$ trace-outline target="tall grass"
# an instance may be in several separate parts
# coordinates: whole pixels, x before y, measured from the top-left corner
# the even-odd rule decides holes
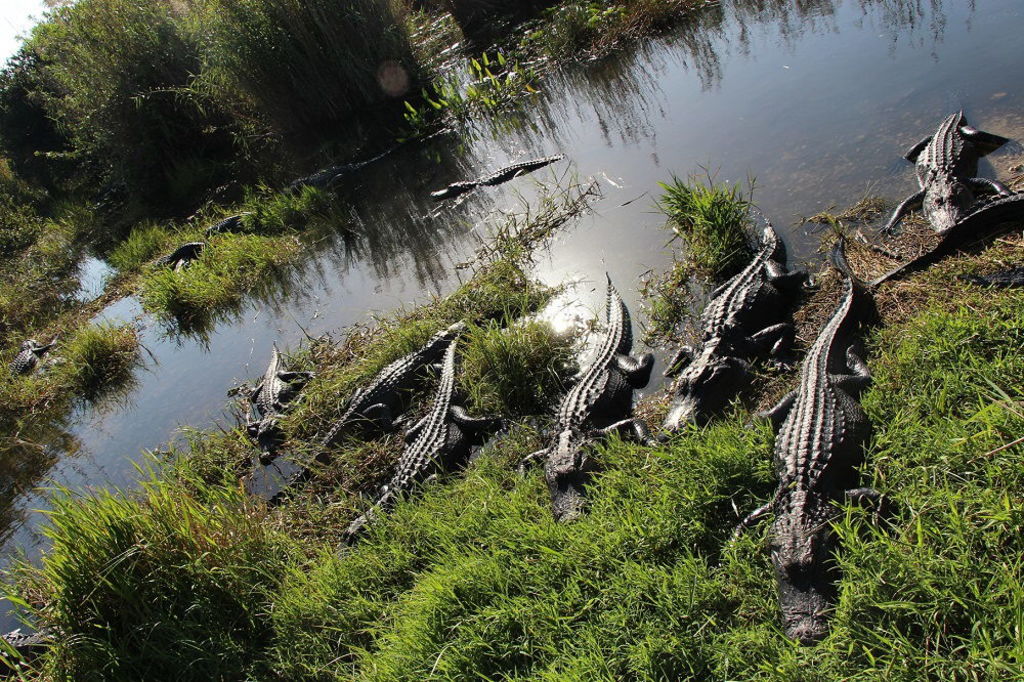
[[[388,0],[355,0],[341,4],[331,0],[210,0],[205,16],[210,25],[204,79],[212,90],[248,105],[280,132],[307,132],[310,127],[331,126],[348,120],[357,112],[405,94],[420,78],[405,31]]]
[[[743,267],[752,255],[750,240],[747,230],[750,204],[737,185],[716,184],[710,176],[704,179],[693,177],[686,181],[674,176],[670,183],[660,183],[664,191],[658,202],[659,208],[668,216],[672,230],[686,242],[686,260],[696,274],[715,280],[725,279]]]

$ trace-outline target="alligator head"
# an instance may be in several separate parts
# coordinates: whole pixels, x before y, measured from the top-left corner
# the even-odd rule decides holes
[[[688,422],[702,425],[725,408],[738,389],[750,380],[749,364],[734,355],[720,343],[712,341],[704,344],[698,356],[683,370],[677,381],[671,408],[664,423],[664,428],[671,430],[679,429]]]
[[[582,451],[584,439],[579,432],[573,429],[565,429],[558,434],[555,445],[550,449],[544,468],[545,478],[548,484],[555,518],[559,523],[571,521],[582,515],[585,506],[584,487],[586,476],[587,459]]]
[[[259,460],[262,465],[269,465],[277,455],[277,451],[283,441],[283,435],[279,426],[277,414],[270,414],[257,421],[250,421],[246,426],[247,433],[256,443],[260,450]]]
[[[772,530],[771,559],[776,574],[783,627],[787,636],[804,644],[814,643],[824,638],[829,630],[828,615],[834,608],[836,592],[835,584],[836,578],[833,560],[835,537],[830,526],[827,500],[813,500],[807,491],[795,491],[788,496],[787,511],[777,506]]]
[[[969,213],[976,200],[975,194],[965,183],[954,177],[947,175],[939,175],[929,180],[922,202],[922,210],[934,230],[941,234],[950,230],[963,218]]]

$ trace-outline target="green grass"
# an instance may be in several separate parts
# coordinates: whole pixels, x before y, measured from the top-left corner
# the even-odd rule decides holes
[[[211,312],[238,303],[244,294],[256,287],[269,285],[278,269],[295,258],[301,249],[293,237],[266,237],[254,235],[226,235],[213,238],[198,259],[181,271],[153,267],[143,273],[141,281],[141,297],[144,307],[149,311],[178,321],[186,325]]]
[[[750,259],[752,252],[748,231],[750,202],[736,185],[716,184],[710,176],[704,179],[692,177],[686,182],[674,176],[670,183],[660,183],[664,191],[658,202],[659,208],[669,217],[671,230],[686,243],[686,262],[696,275],[717,281],[725,279],[741,269]]]
[[[570,526],[553,523],[541,472],[518,478],[511,464],[544,443],[532,428],[520,425],[494,443],[463,474],[448,476],[399,506],[354,549],[335,554],[337,535],[361,504],[348,480],[266,516],[211,466],[200,479],[189,457],[141,493],[63,502],[55,518],[55,546],[26,592],[47,616],[81,637],[59,647],[46,664],[50,670],[107,670],[107,679],[196,679],[198,661],[206,675],[266,679],[836,680],[1015,679],[1024,673],[1019,633],[1024,581],[1024,445],[1012,445],[1024,428],[1024,294],[980,289],[948,279],[912,316],[872,335],[868,360],[876,380],[862,401],[875,427],[862,480],[890,496],[895,512],[886,523],[875,523],[863,509],[848,508],[836,525],[842,539],[840,596],[829,638],[815,647],[796,646],[781,634],[764,523],[729,546],[733,524],[772,494],[771,437],[765,428],[749,429],[743,413],[652,448],[612,440],[594,453],[602,468],[590,488],[590,513]],[[352,385],[444,323],[425,312],[330,351],[349,360],[322,380],[319,412],[331,386]],[[393,440],[338,449],[368,492],[393,462]],[[500,327],[484,324],[467,334],[465,367],[473,372],[474,356],[516,357]],[[208,439],[208,453],[241,450],[239,437],[232,431]],[[478,281],[439,307],[466,311]]]

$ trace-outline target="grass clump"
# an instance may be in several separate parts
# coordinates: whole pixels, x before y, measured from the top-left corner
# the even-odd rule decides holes
[[[276,270],[293,259],[300,249],[298,242],[290,237],[266,237],[254,235],[229,235],[213,239],[197,260],[180,272],[159,267],[150,269],[141,276],[141,297],[144,307],[149,311],[172,318],[183,323],[188,323],[212,311],[237,303],[246,292],[273,278]]]
[[[23,568],[35,598],[46,603],[46,618],[66,635],[62,643],[45,662],[45,671],[55,679],[104,680],[195,680],[247,678],[258,665],[257,651],[267,645],[269,599],[294,553],[294,543],[267,523],[267,512],[236,486],[218,486],[192,481],[192,490],[168,478],[153,475],[136,494],[102,492],[88,497],[76,497],[66,490],[56,495],[47,533],[53,544],[38,569]]]
[[[750,259],[752,252],[748,232],[750,202],[736,185],[716,184],[709,175],[703,182],[692,176],[688,182],[674,176],[670,183],[660,183],[664,191],[657,205],[668,216],[671,230],[686,243],[686,261],[695,274],[716,281],[723,280],[741,269]]]
[[[548,324],[530,320],[504,327],[496,321],[492,320],[479,325],[471,325],[462,344],[462,362],[459,374],[459,385],[468,398],[470,410],[475,414],[514,416],[543,413],[564,392],[576,370],[573,339],[557,335]]]

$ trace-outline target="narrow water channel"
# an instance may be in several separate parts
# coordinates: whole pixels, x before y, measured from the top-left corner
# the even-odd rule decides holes
[[[910,164],[901,160],[902,151],[925,135],[947,114],[962,108],[973,126],[1024,141],[1024,5],[1017,0],[929,0],[765,0],[755,3],[738,0],[709,9],[674,34],[586,67],[568,67],[550,76],[516,125],[481,131],[471,139],[439,138],[421,148],[407,148],[366,169],[343,194],[352,201],[351,215],[339,220],[337,235],[317,245],[306,262],[200,334],[173,334],[142,314],[134,298],[117,302],[101,314],[105,319],[134,320],[142,326],[145,361],[129,391],[49,426],[31,447],[7,455],[11,483],[0,488],[0,555],[37,554],[43,542],[39,534],[47,480],[79,490],[132,485],[141,452],[179,438],[182,425],[203,429],[224,420],[225,392],[234,382],[261,374],[275,340],[283,348],[298,346],[305,336],[335,330],[454,289],[459,280],[455,265],[473,253],[488,217],[529,200],[538,192],[532,178],[520,178],[504,186],[479,190],[457,205],[430,202],[429,191],[524,158],[563,153],[567,159],[535,175],[541,181],[572,175],[599,180],[603,193],[593,212],[559,235],[537,265],[537,276],[549,283],[577,280],[582,314],[599,309],[600,285],[607,270],[642,325],[637,290],[640,275],[668,263],[667,235],[653,206],[661,181],[707,169],[721,181],[755,183],[754,200],[785,238],[792,261],[813,260],[818,239],[797,225],[799,217],[852,203],[869,192],[899,199],[915,187]],[[1024,154],[1019,143],[991,155],[982,165],[983,175],[1005,177]],[[88,263],[89,273],[104,273],[103,263]],[[91,278],[85,296],[98,293]]]

